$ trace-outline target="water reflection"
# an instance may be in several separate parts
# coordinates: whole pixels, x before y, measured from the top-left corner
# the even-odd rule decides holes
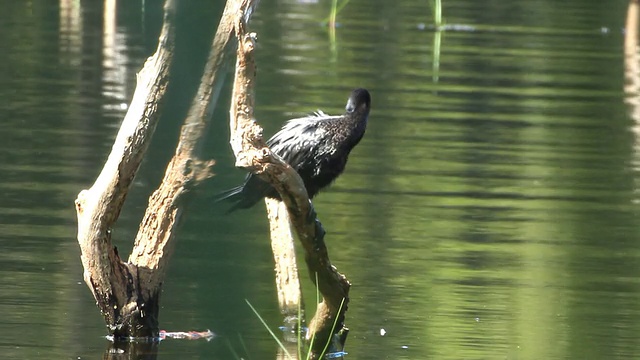
[[[102,95],[109,101],[103,105],[105,110],[126,110],[126,104],[131,94],[127,94],[126,87],[133,74],[128,73],[126,64],[129,62],[127,44],[127,34],[120,31],[117,25],[117,0],[106,0],[104,4],[103,29],[103,58],[102,62],[103,68],[103,86]]]
[[[330,11],[326,2],[288,1],[261,4],[253,24],[260,38],[259,59],[258,118],[271,136],[285,120],[320,108],[338,114],[345,92],[360,85],[371,89],[374,103],[366,136],[351,155],[345,175],[332,187],[318,196],[315,205],[328,232],[327,241],[333,262],[353,281],[347,324],[352,330],[346,348],[350,359],[391,358],[636,358],[640,352],[636,337],[640,318],[638,272],[637,185],[636,50],[625,50],[621,32],[627,3],[550,2],[445,3],[444,16],[450,23],[474,25],[479,31],[443,31],[437,83],[433,81],[433,33],[418,25],[429,22],[430,7],[425,1],[385,2],[352,1],[339,15],[334,42],[321,24]],[[11,2],[0,16],[4,72],[0,70],[1,163],[0,254],[0,331],[5,335],[0,350],[7,358],[98,357],[106,348],[104,324],[82,279],[72,202],[78,191],[92,182],[106,156],[123,112],[118,105],[130,97],[135,74],[156,42],[151,31],[140,35],[141,5],[121,2],[109,18],[103,15],[115,2],[95,4],[61,1],[57,4]],[[270,325],[279,325],[266,223],[260,208],[226,217],[206,199],[241,180],[242,172],[233,170],[227,142],[226,109],[218,109],[211,131],[211,156],[218,160],[217,174],[190,208],[165,286],[160,320],[166,330],[211,329],[221,336],[208,343],[162,342],[159,358],[229,358],[229,345],[243,356],[271,357],[277,347],[242,301],[248,298]],[[219,5],[192,3],[182,5],[182,65],[175,83],[175,104],[171,104],[116,232],[118,245],[125,252],[142,210],[176,138],[175,128],[190,100],[202,61]],[[160,4],[151,2],[144,14],[152,14]],[[159,18],[144,25],[157,29]],[[316,293],[307,282],[306,293]]]
[[[639,42],[638,41],[638,20],[639,14],[638,3],[634,1],[629,1],[625,26],[624,56],[625,78],[625,82],[624,91],[626,96],[625,101],[629,106],[630,109],[629,113],[634,122],[631,128],[636,137],[635,146],[634,146],[636,154],[632,165],[634,169],[638,169],[638,153],[640,149],[640,141],[637,139],[640,134],[640,66],[640,58],[638,55]]]
[[[80,66],[80,58],[78,52],[82,49],[81,42],[82,37],[81,8],[80,3],[72,0],[60,0],[59,22],[60,24],[59,30],[60,44],[61,46],[60,51],[62,54],[75,52],[75,56],[70,56],[68,60],[75,60],[77,63],[71,65]]]

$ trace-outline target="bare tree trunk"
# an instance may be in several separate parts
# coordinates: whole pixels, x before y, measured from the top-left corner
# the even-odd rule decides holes
[[[164,21],[157,53],[147,61],[138,78],[138,84],[129,111],[124,120],[108,160],[93,187],[81,192],[75,202],[78,216],[78,240],[81,250],[85,281],[91,290],[112,335],[116,340],[141,337],[156,339],[159,333],[158,320],[159,296],[168,260],[172,253],[176,230],[182,213],[185,196],[191,188],[210,175],[211,161],[205,162],[198,159],[197,152],[204,140],[204,135],[222,82],[219,72],[226,58],[225,51],[235,40],[233,36],[234,24],[242,18],[248,21],[253,9],[247,0],[229,0],[214,39],[200,87],[182,128],[176,153],[168,165],[162,184],[152,195],[135,241],[133,250],[128,262],[123,262],[111,241],[111,230],[118,217],[130,186],[150,141],[157,122],[168,83],[169,68],[173,58],[175,0],[166,0]]]
[[[157,314],[158,304],[151,299],[146,299],[140,294],[137,280],[137,269],[122,261],[116,249],[111,243],[111,230],[119,215],[136,172],[143,158],[159,118],[159,114],[169,80],[169,71],[173,58],[175,30],[173,20],[175,16],[175,0],[167,0],[164,9],[164,22],[161,32],[157,51],[146,63],[138,75],[138,83],[131,104],[119,131],[110,155],[98,178],[90,189],[81,191],[75,202],[78,218],[78,239],[84,271],[84,279],[94,296],[111,334],[115,337],[157,337]]]
[[[271,152],[262,139],[262,128],[253,120],[254,88],[256,69],[253,53],[255,46],[255,34],[246,34],[244,21],[239,21],[236,25],[236,34],[238,38],[238,46],[235,78],[230,113],[231,145],[236,157],[236,166],[248,169],[264,179],[277,189],[288,209],[291,220],[305,251],[305,259],[312,279],[317,286],[323,298],[310,325],[308,338],[313,337],[312,358],[319,358],[329,341],[334,345],[329,348],[342,350],[348,330],[344,325],[344,317],[348,302],[348,293],[350,285],[346,278],[331,265],[323,239],[325,232],[317,218],[303,183],[297,172],[276,155]],[[337,342],[333,342],[334,334],[338,335]]]

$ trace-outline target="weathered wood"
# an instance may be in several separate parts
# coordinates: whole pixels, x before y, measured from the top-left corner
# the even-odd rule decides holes
[[[308,338],[315,337],[312,352],[312,358],[318,358],[327,343],[333,339],[333,333],[340,334],[337,346],[340,350],[344,344],[348,330],[344,325],[344,316],[348,302],[348,293],[350,285],[346,278],[331,265],[323,239],[325,232],[317,218],[303,183],[296,171],[269,150],[262,137],[262,128],[253,120],[254,89],[256,70],[253,52],[255,47],[255,34],[247,34],[244,21],[236,23],[236,33],[238,37],[236,68],[230,113],[231,145],[236,157],[236,166],[245,168],[257,174],[276,188],[287,207],[293,225],[305,252],[305,259],[312,279],[317,286],[323,298],[309,327]]]
[[[84,271],[84,279],[93,294],[112,335],[116,337],[143,336],[156,336],[152,329],[157,328],[157,319],[144,316],[145,312],[138,304],[137,284],[134,280],[136,274],[121,259],[111,242],[111,230],[119,215],[134,177],[149,144],[159,118],[159,111],[163,102],[169,79],[169,69],[172,64],[175,32],[173,21],[175,14],[175,0],[167,0],[164,7],[164,22],[160,35],[158,47],[155,54],[147,60],[143,68],[138,75],[138,83],[131,104],[122,124],[110,154],[100,174],[90,189],[81,191],[75,202],[78,219],[78,239]],[[155,308],[158,304],[148,304],[148,308]]]
[[[117,219],[132,181],[150,141],[159,117],[158,112],[166,91],[169,68],[173,58],[175,0],[167,0],[165,4],[165,16],[158,49],[155,55],[148,60],[139,76],[136,91],[109,158],[96,182],[91,188],[80,193],[76,202],[78,218],[78,234],[85,279],[94,296],[112,335],[116,340],[134,337],[157,338],[159,330],[158,323],[159,297],[167,263],[172,252],[177,227],[180,221],[185,197],[191,188],[210,175],[211,161],[200,161],[198,151],[202,146],[206,129],[222,84],[223,64],[228,55],[225,51],[235,42],[234,25],[240,17],[248,21],[253,9],[246,0],[232,0],[228,1],[213,42],[200,86],[181,131],[176,153],[168,165],[161,185],[151,196],[128,262],[123,262],[111,242],[111,229]]]
[[[200,161],[198,152],[204,142],[204,138],[224,77],[224,62],[234,53],[229,50],[235,41],[234,32],[234,25],[238,17],[244,17],[247,12],[247,1],[239,0],[229,0],[226,5],[215,35],[200,85],[181,130],[180,139],[174,156],[167,167],[161,186],[150,196],[149,205],[139,229],[129,261],[140,269],[144,282],[148,284],[149,289],[159,288],[164,277],[164,269],[172,250],[173,241],[183,208],[182,204],[185,196],[193,186],[211,175],[210,168],[214,162]]]

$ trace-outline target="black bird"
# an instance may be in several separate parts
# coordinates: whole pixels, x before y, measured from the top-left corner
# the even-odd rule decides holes
[[[289,120],[280,131],[266,142],[270,149],[296,170],[304,182],[309,198],[313,198],[321,189],[329,185],[344,171],[350,151],[357,145],[364,135],[371,104],[371,98],[367,89],[359,88],[352,91],[345,108],[345,114],[338,116],[330,116],[320,111],[306,117]],[[225,199],[233,202],[229,212],[239,209],[250,208],[263,198],[267,197],[279,199],[279,195],[273,187],[265,181],[250,173],[245,179],[243,185],[228,190],[221,194],[220,200]]]

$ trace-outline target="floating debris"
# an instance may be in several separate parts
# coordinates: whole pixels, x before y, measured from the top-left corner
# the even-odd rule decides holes
[[[206,331],[198,332],[200,331],[177,332],[169,332],[165,330],[161,330],[159,336],[161,341],[167,338],[177,339],[198,340],[203,339],[208,341],[212,340],[215,336],[213,332],[208,329]]]
[[[138,342],[142,343],[147,342],[156,342],[164,340],[168,338],[177,339],[198,340],[203,339],[209,341],[213,339],[216,335],[208,329],[205,331],[199,331],[177,332],[171,332],[164,330],[160,330],[158,338],[140,337],[131,337],[124,339],[133,342]],[[106,339],[110,341],[115,341],[113,335],[107,335]]]

